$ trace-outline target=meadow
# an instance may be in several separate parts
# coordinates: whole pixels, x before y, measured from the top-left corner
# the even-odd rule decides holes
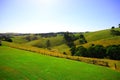
[[[11,48],[7,46],[0,46],[0,80],[89,80],[119,80],[120,78],[120,72],[114,70],[108,69],[110,68],[95,65],[89,64],[82,62],[75,61],[62,58],[58,58],[50,56],[38,54],[38,53],[21,50],[13,48]]]

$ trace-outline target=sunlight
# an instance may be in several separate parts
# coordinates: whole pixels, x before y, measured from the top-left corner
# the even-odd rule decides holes
[[[28,0],[29,2],[34,3],[38,5],[47,6],[55,4],[58,0]]]
[[[55,2],[55,0],[37,0],[39,1],[43,4],[51,4]]]

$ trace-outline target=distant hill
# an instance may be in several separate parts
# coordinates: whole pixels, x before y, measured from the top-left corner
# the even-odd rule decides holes
[[[43,48],[41,47],[46,48],[46,43],[48,39],[50,42],[50,47],[58,46],[64,44],[65,44],[65,42],[63,38],[63,36],[55,36],[57,37],[53,37],[43,38],[39,38],[41,39],[31,41],[26,43],[26,45],[30,45],[38,47],[40,47]]]
[[[95,41],[103,39],[107,39],[115,37],[117,37],[112,35],[111,36],[110,31],[112,29],[107,29],[105,30],[101,30],[99,31],[86,33],[84,34],[88,42]],[[117,30],[120,31],[120,28],[116,28],[113,30]]]
[[[110,30],[112,29],[105,29],[107,30],[102,30],[94,32],[92,32],[84,33],[84,35],[88,43],[84,44],[83,45],[87,47],[91,45],[92,44],[99,44],[105,46],[112,45],[116,45],[120,44],[120,36],[115,36],[111,35]],[[76,40],[75,43],[78,47],[80,45],[79,40]],[[114,29],[120,31],[120,28],[119,28]]]
[[[49,40],[50,42],[50,44],[51,50],[56,51],[61,53],[66,52],[68,54],[70,54],[70,50],[69,52],[70,48],[65,44],[65,41],[63,37],[63,33],[62,35],[59,35],[51,37],[45,37],[47,38],[43,37],[39,36],[41,35],[36,35],[37,37],[37,39],[35,40],[28,41],[24,38],[26,37],[25,35],[21,36],[15,36],[11,39],[13,39],[13,42],[23,44],[34,46],[44,48],[46,48],[46,41]],[[112,45],[116,45],[120,44],[120,36],[115,36],[111,35],[110,30],[112,29],[105,29],[107,30],[103,30],[92,32],[83,33],[88,43],[84,44],[83,45],[83,46],[88,47],[92,44],[99,44],[105,46]],[[81,44],[79,43],[79,39],[78,39],[75,41],[73,42],[77,45],[75,46],[80,46]],[[77,33],[73,33],[76,35],[74,36],[78,36],[81,34]],[[120,31],[120,28],[116,28],[113,30],[117,30]]]

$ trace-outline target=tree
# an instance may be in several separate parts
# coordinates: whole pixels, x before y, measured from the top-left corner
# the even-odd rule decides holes
[[[50,44],[50,40],[47,40],[46,42],[46,46],[49,50],[51,45]]]
[[[87,52],[88,50],[88,55],[86,56],[91,57],[95,57],[96,51],[95,53],[95,49],[93,45],[92,45],[88,48]]]
[[[111,29],[114,29],[116,27],[112,26]]]
[[[0,47],[2,44],[1,39],[0,41]]]
[[[79,40],[80,44],[82,44],[87,43],[87,41],[82,33],[81,35],[80,33]]]
[[[9,42],[13,42],[11,38],[9,36],[5,36],[3,37],[5,41]]]
[[[70,48],[74,46],[75,46],[73,41],[74,41],[75,38],[73,34],[68,32],[67,32],[65,33],[64,34],[64,38],[66,42],[66,43]]]
[[[72,57],[74,54],[75,56],[76,51],[76,47],[74,46],[72,46],[70,50],[71,52]]]
[[[104,58],[106,55],[106,49],[101,45],[91,45],[88,49],[88,55],[89,57],[100,58]]]
[[[118,24],[119,29],[120,28],[120,24]]]
[[[106,48],[107,52],[106,50],[106,56],[107,54],[110,59],[120,60],[120,45],[109,45],[111,46],[107,46]]]
[[[97,58],[104,58],[106,55],[106,49],[101,45],[96,45],[95,47],[94,45],[95,51],[94,57]]]
[[[85,47],[81,46],[80,46],[76,48],[76,52],[75,55],[78,56],[82,56],[87,57],[88,56],[87,49]]]

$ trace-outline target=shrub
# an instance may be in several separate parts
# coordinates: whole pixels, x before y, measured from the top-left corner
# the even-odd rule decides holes
[[[76,52],[75,55],[78,56],[84,56],[84,57],[88,56],[87,53],[87,49],[82,46],[80,46],[76,48]]]
[[[106,49],[101,45],[96,45],[95,47],[94,45],[95,51],[94,57],[99,58],[104,58],[106,56],[105,52],[106,54]]]
[[[120,60],[120,45],[113,45],[106,47],[106,51],[107,49],[106,54],[107,56],[111,58],[110,59]]]
[[[70,50],[71,52],[72,57],[74,54],[75,56],[76,51],[76,47],[74,46],[72,46]]]
[[[94,46],[91,46],[87,49],[88,53],[88,57],[95,57],[95,53],[96,54]]]
[[[0,47],[2,44],[1,39],[0,41]]]

